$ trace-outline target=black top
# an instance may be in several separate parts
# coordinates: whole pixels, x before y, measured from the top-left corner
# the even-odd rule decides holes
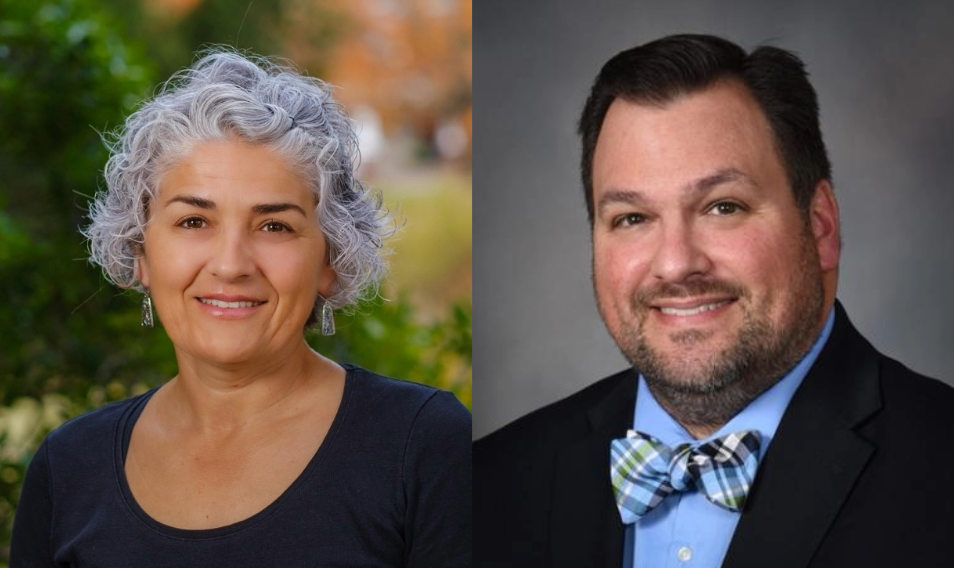
[[[27,473],[13,531],[10,568],[45,566],[98,567],[307,567],[454,567],[471,565],[471,416],[452,394],[416,384],[388,379],[353,366],[346,366],[347,376],[341,405],[323,444],[299,477],[276,501],[252,517],[228,526],[209,530],[174,529],[149,517],[135,501],[124,474],[124,454],[134,423],[152,392],[81,416],[53,432],[40,447]]]

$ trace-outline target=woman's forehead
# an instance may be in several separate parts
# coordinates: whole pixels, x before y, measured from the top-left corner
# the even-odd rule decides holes
[[[214,203],[230,203],[238,205],[255,205],[263,203],[288,202],[310,209],[314,207],[316,196],[310,187],[289,161],[276,151],[262,145],[257,145],[235,140],[200,142],[186,156],[168,168],[159,185],[159,200],[162,205],[172,202],[177,196],[189,195]]]

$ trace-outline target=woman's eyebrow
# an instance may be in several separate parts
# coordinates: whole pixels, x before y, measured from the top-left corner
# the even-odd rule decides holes
[[[213,201],[194,196],[184,195],[177,195],[167,201],[166,206],[176,202],[180,202],[189,205],[208,210],[213,210],[217,208]]]
[[[274,203],[272,204],[261,204],[253,206],[252,211],[258,214],[267,214],[278,213],[290,210],[298,211],[303,216],[307,217],[306,212],[298,205],[291,203]]]
[[[299,212],[303,216],[307,217],[306,212],[298,205],[291,203],[269,203],[267,204],[259,204],[252,207],[252,211],[257,214],[273,214],[291,210]],[[210,200],[194,196],[184,195],[179,195],[170,199],[167,203],[167,205],[178,202],[193,206],[207,210],[214,210],[217,208],[215,203]]]

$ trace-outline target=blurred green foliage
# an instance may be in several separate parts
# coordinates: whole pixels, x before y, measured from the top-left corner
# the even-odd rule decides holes
[[[173,6],[192,2],[145,2],[126,0],[100,0],[100,4],[108,7],[109,11],[122,20],[128,36],[136,39],[146,57],[157,68],[157,76],[161,81],[193,61],[194,53],[203,46],[220,44],[227,45],[265,55],[279,53],[281,42],[281,19],[288,0],[207,0],[200,2],[183,20],[176,16]]]
[[[116,289],[86,262],[87,248],[77,228],[84,224],[89,198],[102,186],[101,171],[107,155],[98,133],[118,127],[137,102],[148,96],[161,76],[147,60],[144,49],[128,40],[118,17],[95,0],[51,0],[43,2],[0,0],[0,133],[0,262],[0,327],[4,340],[0,342],[0,566],[6,565],[11,527],[23,475],[35,449],[48,432],[73,416],[157,386],[177,373],[173,347],[161,327],[146,331],[139,326],[139,295]],[[335,360],[363,365],[379,373],[450,389],[469,407],[471,402],[471,305],[464,302],[430,323],[423,323],[403,297],[395,301],[373,301],[353,315],[338,315],[338,334],[332,337],[308,336],[310,344]],[[221,9],[210,5],[210,20]]]
[[[419,323],[409,302],[378,299],[353,314],[337,314],[336,319],[337,333],[327,337],[315,333],[309,334],[309,344],[321,353],[337,361],[351,362],[368,368],[380,374],[435,386],[454,392],[460,401],[470,408],[472,399],[472,305],[468,302],[454,305],[448,318],[428,324]]]
[[[119,25],[88,0],[62,0],[40,3],[0,0],[0,130],[6,134],[0,140],[0,229],[3,235],[0,257],[0,274],[5,302],[0,311],[0,328],[11,332],[0,349],[0,403],[7,404],[19,396],[50,392],[77,393],[85,390],[88,382],[109,380],[128,361],[145,359],[155,371],[147,380],[169,373],[170,365],[154,367],[172,353],[166,347],[155,350],[136,346],[141,339],[128,333],[137,316],[129,311],[130,300],[119,295],[85,262],[86,248],[78,229],[85,221],[87,196],[96,193],[107,154],[98,132],[121,124],[124,116],[149,90],[154,80],[150,69],[118,34]]]

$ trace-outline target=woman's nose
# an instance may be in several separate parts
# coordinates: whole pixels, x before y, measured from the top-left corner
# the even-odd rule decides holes
[[[254,273],[255,267],[252,256],[251,244],[247,232],[237,228],[222,231],[217,237],[213,257],[210,261],[210,271],[217,277],[230,281],[240,279]]]

